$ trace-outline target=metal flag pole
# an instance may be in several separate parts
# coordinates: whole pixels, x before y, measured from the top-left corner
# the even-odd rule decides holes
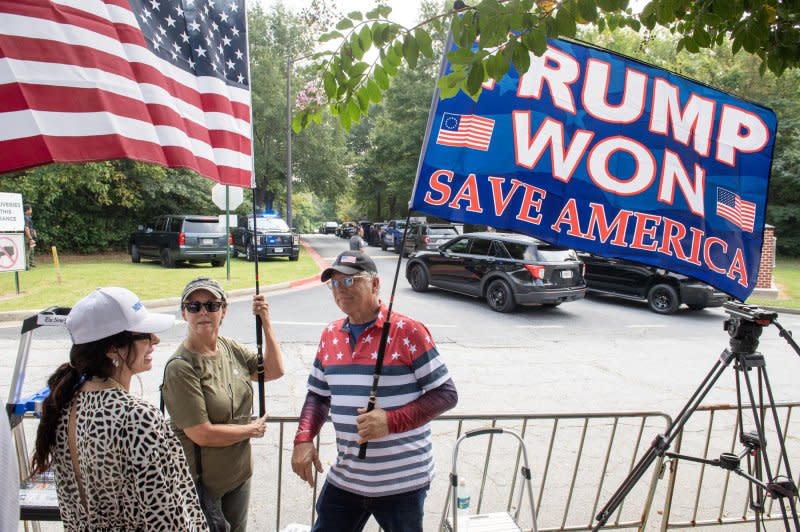
[[[399,272],[403,255],[403,251],[410,221],[411,213],[409,210],[406,221],[401,242],[400,252],[398,256],[389,302],[387,308],[387,314],[382,329],[373,376],[373,380],[367,406],[367,412],[373,411],[376,405],[378,384],[382,371],[383,362],[391,324],[390,321]],[[360,445],[358,457],[363,460],[366,456],[367,442]]]
[[[246,66],[248,85],[250,96],[251,156],[251,182],[253,229],[251,241],[254,247],[254,260],[255,292],[257,296],[260,292],[259,277],[258,242],[255,167],[255,158],[253,126],[252,83],[249,61],[249,34],[247,10],[247,0],[242,0],[244,15],[244,20],[246,40]],[[256,314],[255,319],[256,332],[257,360],[258,394],[259,404],[259,418],[266,414],[265,395],[264,359],[263,348],[263,325],[260,316]]]
[[[410,207],[414,197],[409,203],[409,207],[400,247],[388,306],[386,319],[383,325],[373,376],[373,380],[367,406],[367,412],[374,410],[376,404],[378,384],[381,375],[385,351],[390,328],[390,320],[396,289],[406,238],[410,223],[411,215]],[[448,32],[440,66],[439,79],[442,75],[446,66],[446,56],[452,45],[452,33]],[[424,147],[429,140],[433,116],[429,113],[423,144]],[[360,444],[358,458],[363,460],[366,456],[367,443]],[[432,110],[439,97],[440,92],[438,86],[434,90],[431,103]],[[422,150],[418,162],[416,181],[419,175],[422,162]]]

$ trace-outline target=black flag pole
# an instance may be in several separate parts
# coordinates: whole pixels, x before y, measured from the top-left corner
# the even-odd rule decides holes
[[[417,189],[415,185],[412,189],[412,197],[409,203],[409,209],[402,237],[388,306],[386,319],[383,325],[373,377],[367,408],[367,412],[372,411],[376,406],[378,384],[382,370],[384,356],[390,328],[390,320],[402,258],[405,247],[406,236],[409,228],[411,217],[411,206],[413,202],[413,191]],[[446,65],[446,54],[452,44],[452,32],[448,32],[442,60],[440,65],[439,78],[443,75]],[[429,112],[425,133],[422,146],[427,145],[431,130],[433,113]],[[431,110],[433,110],[435,103],[439,99],[440,91],[436,85],[431,101]],[[366,455],[367,443],[360,444],[358,457],[363,460]],[[419,176],[423,159],[421,150],[416,174],[415,183]],[[456,11],[462,7],[455,7]]]
[[[265,402],[265,386],[264,365],[263,342],[263,327],[261,317],[258,315],[255,316],[256,334],[257,356],[258,393],[259,401],[259,417],[263,417],[266,413]],[[251,240],[254,250],[255,291],[256,295],[260,294],[259,277],[259,254],[258,249],[259,237],[257,223],[256,194],[253,188],[253,199],[252,203],[253,211],[253,231]]]
[[[248,18],[245,14],[244,20],[246,41],[247,45],[245,61],[247,76],[248,89],[251,95],[249,108],[250,116],[251,166],[251,183],[253,228],[251,236],[251,241],[254,251],[255,295],[260,294],[259,279],[258,240],[256,192],[255,151],[254,146],[252,92],[252,81],[249,62],[249,37]],[[259,417],[263,417],[266,413],[265,398],[265,384],[263,342],[263,326],[260,316],[255,315],[257,354],[257,367],[259,410]],[[247,0],[243,0],[243,12],[247,14]]]
[[[373,411],[376,405],[378,384],[382,371],[384,356],[390,329],[390,321],[398,277],[405,245],[406,237],[410,223],[411,211],[409,211],[403,232],[391,291],[389,301],[387,308],[387,314],[382,329],[373,376],[373,380],[367,406],[367,412]],[[360,445],[358,457],[363,460],[366,456],[367,442]],[[395,242],[395,248],[397,251],[397,243]]]

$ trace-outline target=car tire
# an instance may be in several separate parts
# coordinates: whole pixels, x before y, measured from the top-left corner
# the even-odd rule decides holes
[[[486,291],[486,300],[491,309],[502,313],[511,312],[516,306],[514,299],[513,293],[508,283],[500,279],[496,279],[490,282]]]
[[[237,248],[236,247],[232,247],[231,250],[231,257],[236,258],[238,257],[239,253]]]
[[[672,314],[676,312],[680,304],[678,293],[671,285],[663,283],[658,283],[649,289],[647,299],[649,308],[654,312],[661,314]]]
[[[387,251],[387,244],[386,246],[385,242],[381,242],[381,247],[382,251]]]
[[[299,253],[298,255],[293,255],[289,257],[290,261],[298,261],[299,257]]]
[[[161,252],[161,263],[163,267],[170,268],[174,268],[176,264],[175,260],[170,249],[164,248]]]
[[[409,281],[413,290],[417,292],[425,292],[428,290],[429,282],[428,274],[424,266],[418,264],[413,266],[409,274]]]
[[[211,262],[211,266],[214,267],[220,267],[224,265],[225,265],[226,259],[221,259],[219,260],[212,260]]]
[[[141,259],[141,257],[139,249],[137,245],[136,244],[132,244],[131,249],[131,259],[133,263],[140,263]]]

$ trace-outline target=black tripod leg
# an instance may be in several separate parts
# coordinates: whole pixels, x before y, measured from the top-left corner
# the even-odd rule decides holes
[[[759,396],[759,401],[756,400],[751,380],[748,371],[743,371],[754,420],[761,445],[759,450],[760,460],[765,469],[767,482],[769,483],[775,480],[766,448],[766,441],[765,416],[764,412],[759,412],[759,405],[764,405],[763,396]],[[791,471],[784,443],[770,382],[766,370],[766,363],[762,356],[758,366],[759,384],[759,391],[763,393],[761,382],[767,393],[767,407],[772,415],[776,431],[781,456],[787,472],[787,476],[791,479]],[[779,502],[786,531],[790,532],[787,508],[783,497],[777,497]],[[796,532],[800,530],[800,523],[794,503],[789,505]],[[743,356],[742,364],[746,363]],[[760,498],[763,504],[763,494]]]
[[[647,452],[637,463],[620,486],[601,510],[596,517],[597,523],[592,530],[596,532],[605,525],[607,521],[651,465],[658,457],[663,455],[678,434],[701,402],[733,359],[733,354],[726,348],[676,418],[670,425],[665,433],[656,437]]]

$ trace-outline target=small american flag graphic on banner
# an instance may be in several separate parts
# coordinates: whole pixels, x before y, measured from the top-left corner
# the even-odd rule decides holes
[[[436,143],[442,145],[456,147],[464,147],[484,151],[488,151],[494,126],[495,120],[475,115],[465,115],[449,113],[444,113]]]
[[[735,193],[721,187],[717,187],[717,214],[721,217],[729,221],[744,231],[753,232],[755,219],[756,207],[755,203],[743,200]]]

